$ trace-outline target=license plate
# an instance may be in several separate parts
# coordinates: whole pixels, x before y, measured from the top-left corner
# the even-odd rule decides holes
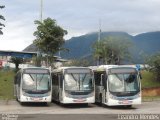
[[[126,100],[122,101],[122,104],[130,104],[130,101]]]
[[[31,98],[31,100],[36,101],[40,101],[40,98]]]
[[[75,101],[73,102],[81,103],[87,101],[84,99],[77,99],[72,101]]]
[[[34,98],[35,101],[39,101],[41,99],[38,98]]]

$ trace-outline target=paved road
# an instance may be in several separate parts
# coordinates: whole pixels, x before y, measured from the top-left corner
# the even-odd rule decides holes
[[[20,115],[19,115],[18,120],[30,120],[34,119],[43,120],[46,118],[48,118],[45,120],[49,120],[55,118],[55,120],[65,119],[66,120],[70,120],[74,119],[79,120],[103,120],[107,118],[110,120],[115,119],[121,119],[121,116],[117,116],[119,115],[128,114],[132,115],[133,114],[139,114],[137,115],[144,114],[154,114],[159,115],[159,119],[160,117],[160,103],[159,101],[151,102],[144,102],[140,105],[136,105],[129,109],[122,107],[102,107],[95,104],[89,104],[88,106],[76,105],[61,105],[54,103],[48,104],[50,105],[40,104],[31,104],[21,105],[16,101],[10,101],[8,102],[4,101],[0,101],[0,114],[4,115],[9,114],[15,114],[13,115],[22,114]],[[123,116],[122,117],[124,120]],[[2,118],[1,116],[0,119]]]
[[[14,117],[12,116],[12,119],[11,118],[11,117],[5,117],[8,115],[3,115],[2,120],[10,120],[6,118],[10,118],[10,119],[13,120],[13,117],[15,119],[14,120],[108,120],[106,119],[111,120],[117,120],[118,118],[118,116],[116,115],[103,115],[105,114],[97,115],[92,115],[88,114],[90,115],[78,114],[74,115],[72,113],[72,115],[70,114],[66,115],[68,114],[62,115],[47,115],[37,114],[39,115],[35,114],[28,114],[30,115],[22,114],[24,115],[19,115],[16,117]]]

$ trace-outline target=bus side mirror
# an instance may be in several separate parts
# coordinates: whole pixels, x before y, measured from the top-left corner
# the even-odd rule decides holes
[[[141,80],[142,78],[142,76],[140,72],[139,76]]]
[[[47,86],[50,91],[51,89],[51,87],[49,86],[51,86],[48,80]]]
[[[94,86],[93,81],[94,80],[90,78],[89,81],[89,87],[93,87]]]

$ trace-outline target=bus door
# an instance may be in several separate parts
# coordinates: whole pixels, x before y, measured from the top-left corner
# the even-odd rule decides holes
[[[106,102],[107,90],[107,76],[105,72],[104,71],[101,75],[101,87],[102,85],[101,90],[103,102]]]
[[[62,101],[63,93],[63,76],[61,72],[59,75],[58,73],[59,82],[58,80],[59,84],[59,89],[58,87],[59,91],[59,100]]]
[[[102,98],[102,96],[104,93],[104,82],[105,76],[105,72],[96,72],[94,73],[95,81],[95,97],[96,101],[99,101],[100,102]]]
[[[52,93],[53,99],[58,100],[59,100],[59,81],[58,74],[56,73],[54,74],[53,72],[52,77]]]
[[[16,91],[17,99],[20,99],[20,95],[21,87],[21,78],[22,80],[21,76],[22,78],[21,73],[18,73],[15,79],[16,79],[16,87],[15,85]]]
[[[14,80],[14,91],[13,89],[15,98],[17,95],[16,90],[17,92],[17,87],[16,89],[17,83],[17,78],[16,80],[17,77],[15,75]]]

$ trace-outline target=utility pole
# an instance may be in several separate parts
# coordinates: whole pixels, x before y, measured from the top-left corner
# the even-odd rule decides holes
[[[36,66],[39,66],[37,67],[41,66],[41,59],[42,61],[41,57],[41,53],[39,49],[38,50],[36,60]],[[40,0],[40,16],[39,17],[41,18],[39,18],[42,23],[43,19],[43,0]]]
[[[100,41],[101,37],[101,20],[99,18],[99,26],[98,39],[98,43]]]
[[[98,38],[98,44],[100,42],[101,38],[101,20],[99,18],[99,25]],[[97,65],[97,66],[100,65],[100,56],[98,56]],[[98,48],[100,47],[99,45]]]
[[[41,3],[40,8],[40,20],[42,23],[43,19],[43,0],[41,0],[41,1],[40,5]]]

